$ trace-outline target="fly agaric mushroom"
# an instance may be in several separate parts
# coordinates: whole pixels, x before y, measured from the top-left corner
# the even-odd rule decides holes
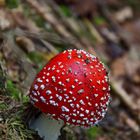
[[[65,124],[72,124],[78,126],[90,127],[98,123],[106,115],[107,107],[110,101],[109,86],[107,73],[103,65],[98,58],[82,50],[78,50],[74,49],[75,50],[67,50],[59,54],[52,59],[44,67],[37,75],[31,87],[29,96],[32,104],[43,112],[35,121],[31,123],[31,128],[37,130],[40,136],[47,140],[55,140],[59,137],[61,127]]]

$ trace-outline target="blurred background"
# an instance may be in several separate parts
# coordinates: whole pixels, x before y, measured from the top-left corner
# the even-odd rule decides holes
[[[60,140],[140,140],[140,0],[0,0],[0,140],[42,140],[34,131],[28,129],[25,123],[25,112],[30,105],[27,95],[31,84],[36,74],[52,57],[66,49],[71,48],[83,49],[99,57],[105,64],[109,71],[111,90],[112,101],[107,114],[103,121],[97,126],[87,129],[66,126],[61,131]]]

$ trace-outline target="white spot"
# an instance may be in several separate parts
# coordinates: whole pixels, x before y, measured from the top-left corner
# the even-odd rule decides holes
[[[49,99],[53,99],[53,95],[52,97],[51,95]]]
[[[45,74],[48,76],[51,74],[49,73]]]
[[[71,59],[72,58],[71,55],[68,55],[68,59]]]
[[[60,85],[62,85],[62,82],[60,81],[57,83]]]
[[[58,88],[56,86],[55,88],[56,92]]]
[[[104,79],[103,81],[102,79],[102,83],[105,83]]]
[[[37,96],[37,93],[34,91],[32,91],[32,94],[35,96]]]
[[[81,113],[80,116],[81,117],[83,117],[85,115]]]
[[[52,71],[55,70],[55,66],[53,66]]]
[[[70,119],[71,118],[66,116],[66,120],[69,121]]]
[[[42,82],[44,81],[39,78],[37,78],[37,82],[41,83]]]
[[[81,106],[78,104],[76,104],[76,107],[79,108]]]
[[[80,89],[78,92],[78,94],[80,94],[84,92],[84,89]]]
[[[92,106],[91,102],[88,102],[88,105],[91,106]]]
[[[83,118],[83,120],[88,120],[88,118]]]
[[[57,73],[61,72],[59,71],[61,70],[56,70]]]
[[[73,90],[75,87],[74,85],[71,86]]]
[[[76,82],[78,82],[78,79],[73,80]]]
[[[84,84],[81,82],[79,82],[79,85]]]
[[[63,106],[61,108],[63,112],[69,112],[69,109],[67,107]]]
[[[62,72],[62,76],[63,75],[66,73]]]
[[[43,90],[45,87],[45,85],[43,84],[39,87]]]
[[[71,103],[72,101],[73,100],[68,100],[68,103]]]
[[[47,90],[46,93],[48,95],[50,95],[52,92],[49,90]]]
[[[81,107],[80,110],[83,111],[84,111],[84,108]]]
[[[61,102],[62,99],[62,96],[58,96],[58,98]]]
[[[71,91],[68,92],[71,94],[73,94],[73,92]]]
[[[36,90],[38,89],[38,85],[36,83],[34,86],[35,91]]]
[[[75,113],[72,114],[73,116],[77,116],[77,114]]]
[[[74,72],[74,75],[77,75],[77,72]]]
[[[73,109],[75,105],[71,103],[70,105]]]
[[[82,100],[78,101],[83,105],[85,105],[84,101]]]
[[[60,68],[63,68],[65,66],[61,65]]]
[[[85,110],[85,114],[86,112],[88,115],[89,111],[90,110]]]
[[[103,91],[107,89],[105,88],[104,86],[102,89]]]
[[[40,93],[41,92],[37,91],[37,94],[40,95]]]
[[[74,119],[72,119],[73,124],[75,122],[77,121]],[[73,114],[73,116],[74,116],[74,115]]]
[[[89,80],[92,82],[92,79]]]
[[[52,76],[52,81],[55,82],[56,82],[56,80],[55,76]]]
[[[76,61],[76,64],[80,64],[80,62],[78,61]]]
[[[93,121],[95,119],[91,118],[90,121]]]
[[[68,72],[72,73],[72,69],[70,68],[69,67]]]
[[[88,95],[87,97],[86,95],[86,99],[89,99]]]
[[[50,101],[49,100],[50,104],[54,106],[58,106],[58,105],[55,101],[51,100]]]
[[[62,90],[67,91],[67,89],[65,88]]]
[[[79,112],[81,111],[77,111],[77,114],[81,113]]]
[[[40,96],[41,101],[45,103],[46,101],[46,99],[42,96]]]
[[[58,65],[61,65],[62,62],[58,62]]]
[[[95,106],[96,107],[99,105],[96,103]]]
[[[66,82],[69,82],[71,80],[68,78],[67,77]]]
[[[75,102],[76,100],[76,98],[74,97],[72,97]]]
[[[94,116],[94,112],[91,112],[91,116]]]
[[[98,97],[98,94],[94,94],[95,97]]]

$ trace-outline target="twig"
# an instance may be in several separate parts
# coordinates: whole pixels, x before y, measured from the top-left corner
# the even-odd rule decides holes
[[[124,121],[134,132],[138,133],[140,130],[140,128],[136,121],[128,116],[126,112],[122,111],[121,114],[121,116]]]
[[[92,36],[96,38],[97,42],[101,44],[105,42],[105,41],[102,36],[101,36],[97,30],[91,22],[91,21],[86,18],[85,17],[84,21],[90,32]]]
[[[125,37],[123,33],[124,31],[124,29],[120,27],[120,26],[116,20],[114,17],[113,19],[113,17],[108,9],[107,4],[106,6],[105,1],[99,0],[97,2],[99,9],[100,13],[105,17],[108,22],[108,23],[116,35],[118,39],[118,43],[123,42],[124,47],[127,47],[128,49],[129,45],[128,42]]]
[[[73,39],[73,35],[69,32],[67,31],[65,27],[63,27],[63,24],[59,21],[58,20],[52,13],[47,11],[46,9],[51,9],[47,6],[45,6],[45,7],[41,5],[35,0],[34,1],[32,0],[26,0],[30,6],[31,6],[35,9],[38,14],[41,14],[39,15],[45,19],[45,20],[51,24],[54,29],[55,30],[62,36],[66,38],[69,38],[73,40],[73,41],[73,45],[77,48],[82,48],[81,46],[83,45],[74,38],[75,39]]]
[[[37,33],[39,34],[28,32],[29,31],[24,31],[20,29],[17,28],[15,31],[15,35],[18,36],[25,36],[33,40],[34,39],[35,39],[41,42],[47,49],[49,51],[54,54],[57,54],[58,52],[57,48],[56,50],[55,48],[52,44],[47,41],[52,38],[53,38],[53,36],[45,40],[44,41],[45,37],[46,37],[50,36],[47,34]]]
[[[68,18],[64,16],[59,7],[53,0],[51,1],[47,0],[47,5],[51,5],[50,6],[52,9],[52,13],[54,12],[55,15],[58,15],[58,18],[61,18],[63,24],[66,28],[67,29],[71,32],[74,37],[82,44],[82,50],[83,48],[87,50],[91,53],[96,54],[94,50],[93,49],[93,45],[92,45],[90,40],[86,37],[85,36],[81,36],[81,32],[82,30],[82,33],[85,28],[85,26],[83,26],[83,22],[80,21],[82,20],[75,20],[74,16],[74,14],[72,18]],[[86,33],[88,33],[87,30]],[[95,37],[96,39],[96,36]]]
[[[116,82],[115,80],[111,80],[111,84],[112,86],[115,91],[115,92],[121,99],[130,109],[134,111],[134,110],[138,109],[137,105],[135,104],[131,98],[121,86],[121,82]]]
[[[121,82],[118,82],[112,79],[111,80],[111,85],[114,91],[114,92],[122,101],[130,110],[131,112],[135,117],[139,124],[140,124],[140,108],[139,107],[132,99],[126,92],[122,87],[121,84]]]

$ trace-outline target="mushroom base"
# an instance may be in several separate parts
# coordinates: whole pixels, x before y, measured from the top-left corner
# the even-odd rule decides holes
[[[38,132],[39,136],[45,140],[57,140],[59,135],[60,135],[60,130],[64,124],[63,121],[58,121],[49,117],[45,114],[41,113],[43,114],[39,115],[39,117],[34,120],[33,119],[30,123],[30,126],[28,126],[32,129],[33,129]]]

